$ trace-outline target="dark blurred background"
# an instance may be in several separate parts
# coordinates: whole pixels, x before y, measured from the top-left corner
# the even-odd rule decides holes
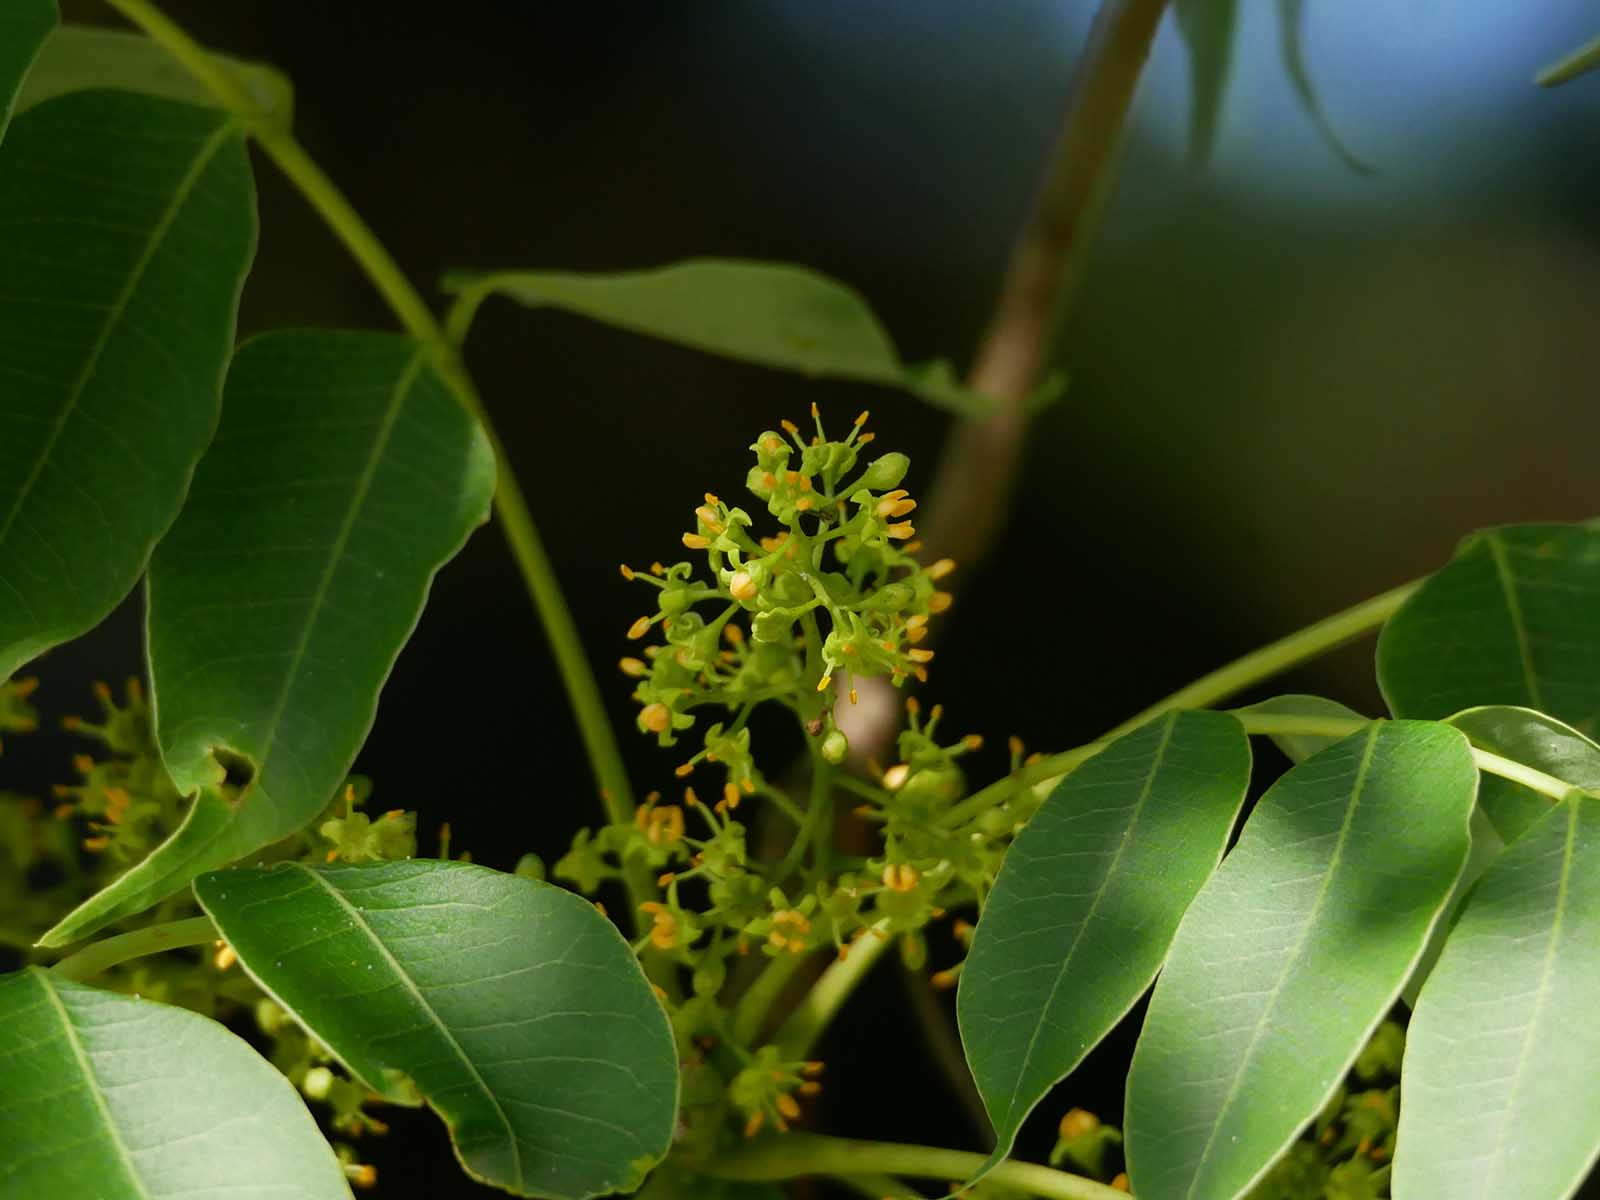
[[[1203,171],[1187,160],[1188,61],[1169,18],[1142,85],[1118,182],[1059,352],[1073,385],[1033,432],[1015,520],[952,614],[927,697],[945,702],[955,727],[1050,750],[1078,743],[1234,655],[1439,564],[1474,526],[1600,513],[1591,473],[1600,418],[1600,76],[1544,92],[1529,82],[1534,69],[1595,33],[1588,0],[1505,4],[1313,0],[1304,46],[1331,120],[1375,176],[1355,175],[1329,150],[1297,103],[1279,58],[1276,5],[1246,3],[1217,153]],[[610,2],[171,0],[169,13],[214,47],[275,63],[295,80],[298,134],[428,294],[448,267],[634,268],[705,254],[798,261],[846,279],[870,298],[908,360],[970,356],[1055,123],[1093,8],[1086,0],[640,4]],[[948,419],[899,392],[806,380],[718,360],[557,315],[489,302],[467,348],[624,730],[632,728],[627,684],[611,667],[643,600],[617,577],[616,563],[670,556],[702,491],[737,493],[754,433],[817,402],[839,422],[870,406],[881,445],[913,454],[912,490],[926,486]],[[426,853],[441,819],[478,861],[509,870],[524,849],[554,861],[578,826],[598,820],[594,791],[547,648],[496,528],[485,528],[440,577],[357,768],[376,779],[375,806],[419,809]],[[822,1125],[849,1136],[977,1146],[974,1131],[903,1018],[895,972],[883,968],[831,1040]],[[258,161],[262,233],[241,332],[291,325],[394,327],[386,311],[330,234],[265,161]],[[88,680],[140,670],[138,598],[94,634],[40,663],[46,715],[86,709]],[[387,1195],[490,1195],[462,1180],[431,1117],[370,1145]],[[1063,1108],[1077,1103],[1117,1120],[1128,1028],[1044,1104],[1018,1150],[1042,1158]],[[1320,691],[1375,713],[1368,644],[1310,665],[1269,689]],[[673,759],[629,732],[623,743],[640,790],[669,782]],[[65,2],[71,19],[107,22],[103,6]],[[34,738],[24,763],[68,748]]]

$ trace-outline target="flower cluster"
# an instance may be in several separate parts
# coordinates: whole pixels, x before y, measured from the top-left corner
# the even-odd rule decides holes
[[[623,673],[637,679],[638,727],[668,746],[695,724],[694,710],[712,706],[735,714],[732,724],[712,724],[692,761],[723,762],[730,786],[751,794],[761,786],[749,763],[747,738],[740,743],[744,717],[753,705],[772,699],[793,708],[813,736],[824,737],[830,760],[842,761],[847,747],[831,720],[832,701],[839,690],[854,700],[856,678],[887,675],[897,686],[912,677],[923,679],[934,652],[921,646],[930,616],[948,607],[951,598],[936,585],[954,565],[945,560],[923,568],[910,516],[917,504],[900,486],[910,463],[904,454],[888,453],[863,462],[863,449],[872,439],[862,413],[842,440],[829,440],[814,407],[815,435],[807,440],[790,421],[757,437],[747,488],[778,523],[771,534],[758,534],[751,513],[707,493],[682,544],[703,555],[703,570],[690,560],[621,573],[655,589],[656,611],[635,621],[627,635],[639,641],[658,631],[665,640],[621,661]]]

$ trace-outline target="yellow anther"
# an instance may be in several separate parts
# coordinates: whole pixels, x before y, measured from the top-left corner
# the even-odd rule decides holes
[[[924,626],[914,626],[908,625],[906,631],[906,638],[909,643],[914,644],[918,643],[926,637],[927,631]]]
[[[652,702],[641,711],[639,719],[644,728],[653,733],[663,733],[671,726],[671,714],[669,709],[663,704],[659,702]]]
[[[848,692],[850,704],[854,705],[859,703],[859,698],[857,690],[853,684]]]
[[[743,643],[745,635],[741,627],[731,623],[723,627],[723,637],[732,645],[737,647]]]
[[[657,877],[656,884],[657,888],[665,888],[671,885],[676,879],[676,873],[669,871],[661,874]]]
[[[635,576],[635,572],[628,564],[622,563],[619,568],[623,579],[631,581]]]
[[[807,475],[801,474],[798,480],[798,487],[801,492],[806,493],[812,492],[814,486],[811,477]]]
[[[1091,1132],[1098,1128],[1101,1124],[1097,1116],[1082,1108],[1074,1107],[1066,1112],[1059,1122],[1058,1131],[1059,1137],[1063,1140],[1075,1138]]]
[[[82,845],[84,849],[93,852],[102,852],[111,844],[109,836],[101,835],[83,839]]]
[[[915,528],[909,521],[887,525],[886,532],[890,538],[901,539],[911,539],[915,534]]]
[[[734,599],[744,602],[753,600],[758,593],[758,588],[748,571],[740,570],[733,573],[729,581],[729,590]]]
[[[906,653],[908,658],[915,662],[922,663],[926,663],[932,660],[935,656],[934,651],[930,650],[917,648],[909,650]]]
[[[378,1177],[377,1168],[370,1164],[356,1164],[346,1167],[346,1174],[353,1186],[363,1189],[375,1187]]]
[[[694,767],[694,762],[687,762],[675,768],[674,772],[676,777],[683,778],[688,776],[693,773]]]
[[[694,550],[703,550],[709,548],[710,542],[708,538],[697,533],[685,532],[680,540],[685,547]]]
[[[947,558],[941,558],[927,568],[926,573],[930,579],[936,581],[948,575],[956,566],[954,560]]]
[[[876,434],[872,432],[867,432],[860,435],[857,441],[857,445],[865,445],[876,439]]]
[[[943,591],[937,591],[930,597],[928,605],[930,612],[936,614],[947,610],[953,602],[953,594]]]
[[[757,1110],[748,1119],[743,1129],[743,1136],[748,1139],[754,1137],[760,1130],[764,1122],[765,1115],[763,1111]]]
[[[775,454],[785,450],[784,444],[781,440],[775,436],[770,436],[763,440],[763,447],[768,453]]]
[[[794,502],[796,511],[801,512],[810,511],[813,506],[813,499],[809,496],[802,496]]]
[[[1011,755],[1016,758],[1020,759],[1025,753],[1025,746],[1022,740],[1016,735],[1011,735],[1008,739],[1008,748]]]
[[[701,524],[715,534],[721,533],[724,528],[720,515],[708,505],[699,507],[694,511]]]
[[[819,693],[825,691],[832,682],[832,677],[831,673],[824,674],[817,684],[816,689]]]
[[[921,709],[920,701],[914,696],[910,696],[905,699],[905,706],[907,713],[913,717],[919,716]]]
[[[723,802],[729,810],[736,809],[742,798],[742,794],[737,786],[730,781],[724,784],[723,791]]]
[[[779,1093],[776,1097],[774,1102],[779,1112],[786,1118],[790,1120],[797,1120],[800,1115],[800,1109],[798,1104],[792,1096],[787,1093]]]
[[[810,406],[810,411],[813,418],[816,419],[820,417],[818,406],[814,400]]]
[[[791,421],[787,419],[782,419],[779,424],[784,430],[792,436],[798,436],[799,432],[798,427]]]
[[[899,763],[888,768],[884,773],[882,779],[882,786],[889,791],[896,791],[905,784],[910,772],[910,766],[905,763]]]
[[[890,864],[885,867],[882,878],[885,885],[895,892],[905,893],[914,890],[920,879],[920,874],[911,864]]]
[[[627,636],[630,640],[637,640],[645,636],[649,629],[652,622],[650,617],[644,616],[637,619],[628,629]]]
[[[863,410],[854,420],[853,424],[858,428],[864,425],[867,421],[869,417],[869,410]]]
[[[704,493],[704,501],[710,505],[717,505],[721,503],[717,496],[709,492]]]
[[[624,657],[619,660],[619,667],[625,675],[636,678],[643,677],[648,671],[648,665],[641,659],[630,657]]]
[[[984,743],[983,735],[975,734],[968,734],[963,739],[962,745],[970,751],[976,751],[981,749]]]
[[[959,979],[959,973],[952,969],[937,972],[930,976],[930,984],[934,987],[941,990],[948,990],[957,986]]]
[[[225,971],[237,961],[237,954],[229,944],[220,939],[215,943],[216,948],[213,958],[215,969],[219,971]]]
[[[897,518],[905,516],[916,509],[918,503],[913,499],[903,499],[891,500],[887,498],[880,501],[876,508],[877,515],[881,518]]]

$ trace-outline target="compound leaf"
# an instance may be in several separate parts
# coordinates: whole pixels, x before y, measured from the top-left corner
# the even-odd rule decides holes
[[[196,798],[181,827],[142,862],[67,917],[42,940],[50,946],[84,936],[112,919],[141,910],[207,872],[299,830],[328,804],[370,729],[380,689],[419,618],[432,577],[486,518],[494,480],[493,457],[482,430],[432,368],[429,349],[404,335],[284,331],[243,345],[229,374],[222,425],[194,480],[189,502],[150,565],[148,641],[159,745],[175,785]]]
[[[61,95],[87,89],[112,88],[175,100],[207,108],[218,104],[211,91],[157,43],[142,34],[84,26],[66,25],[58,27],[45,43],[17,99],[19,112]],[[292,119],[293,89],[287,77],[269,66],[211,53],[213,64],[232,74],[270,121],[287,126]]]
[[[1427,579],[1385,625],[1377,647],[1377,674],[1385,699],[1395,716],[1440,719],[1469,708],[1487,705],[1521,706],[1547,713],[1589,737],[1600,722],[1600,531],[1574,525],[1523,525],[1484,530],[1465,540],[1451,562]]]
[[[1230,856],[1203,887],[1181,922],[1153,997],[1128,1078],[1125,1138],[1134,1194],[1148,1200],[1229,1200],[1249,1190],[1326,1101],[1391,1005],[1416,963],[1466,861],[1477,774],[1467,739],[1449,726],[1415,722],[1376,722],[1290,769],[1259,801]]]
[[[1577,1191],[1600,1152],[1600,1077],[1593,1069],[1600,1052],[1600,946],[1593,933],[1600,924],[1600,798],[1574,792],[1528,827],[1478,882],[1421,994],[1408,1029],[1393,1188],[1399,1200],[1447,1196],[1460,1200],[1512,1196],[1527,1200],[1562,1200]]]
[[[1237,718],[1221,713],[1171,711],[1116,741],[1057,786],[1009,849],[976,931],[958,994],[958,1015],[967,1058],[998,1137],[995,1152],[985,1171],[1005,1158],[1027,1114],[1122,1018],[1153,980],[1186,907],[1219,861],[1250,779],[1249,743]]]
[[[576,1199],[632,1189],[668,1148],[675,1120],[678,1079],[677,1054],[667,1019],[627,943],[591,904],[554,886],[461,863],[409,861],[365,866],[243,868],[206,875],[195,882],[195,893],[249,973],[361,1079],[393,1101],[414,1103],[414,1087],[448,1124],[461,1163],[472,1176],[521,1195]]]
[[[706,258],[686,261],[648,270],[607,274],[519,271],[453,273],[444,279],[446,289],[461,293],[463,310],[470,315],[487,296],[498,293],[530,307],[556,307],[620,328],[730,358],[814,376],[830,376],[901,387],[938,406],[969,413],[986,409],[985,399],[958,386],[948,365],[940,362],[911,366],[902,363],[890,337],[858,291],[813,270],[786,264]]]
[[[87,631],[123,599],[143,572],[152,547],[177,515],[194,467],[216,427],[222,378],[233,344],[238,297],[255,245],[254,192],[241,127],[226,114],[159,99],[114,92],[87,92],[59,98],[16,119],[0,148],[0,680],[38,653]]]
[[[0,980],[0,1194],[10,1197],[95,1197],[101,1200],[190,1200],[194,1197],[244,1195],[300,1200],[351,1200],[341,1166],[289,1081],[222,1025],[185,1010],[74,983],[35,967]]]

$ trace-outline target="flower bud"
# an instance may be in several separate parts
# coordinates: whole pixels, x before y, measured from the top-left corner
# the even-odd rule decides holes
[[[840,730],[836,728],[829,731],[822,741],[820,752],[823,759],[830,764],[837,765],[843,762],[848,755],[849,745],[846,735]]]
[[[875,459],[867,468],[860,482],[861,486],[879,492],[886,491],[897,487],[908,471],[910,463],[908,456],[898,452],[891,452]]]

